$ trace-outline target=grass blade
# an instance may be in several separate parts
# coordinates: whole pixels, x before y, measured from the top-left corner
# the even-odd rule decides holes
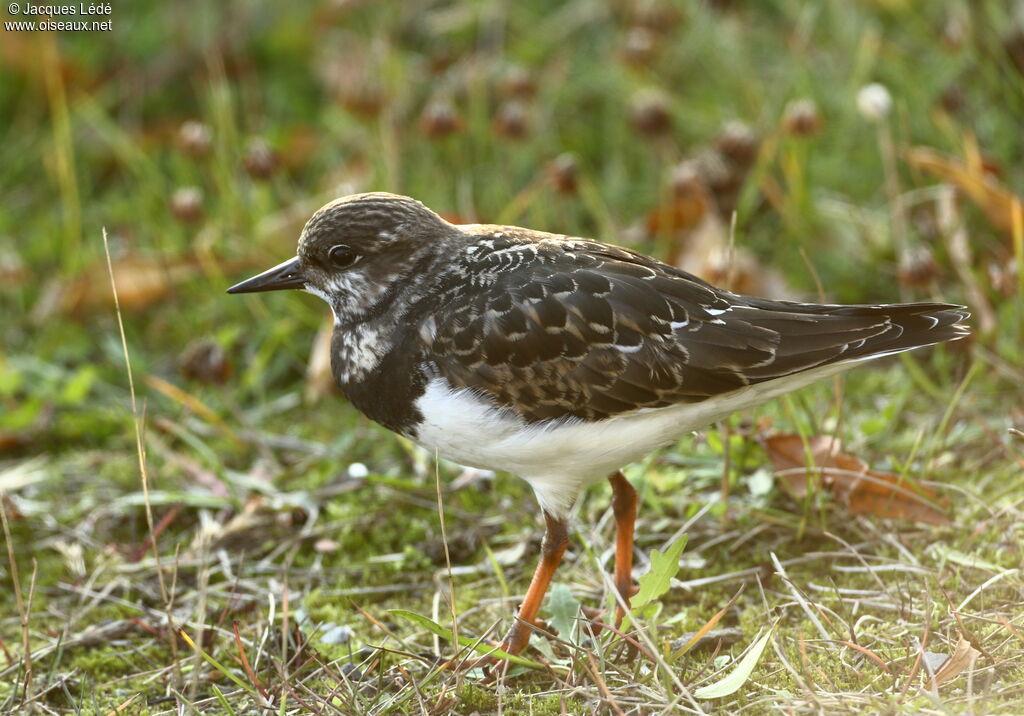
[[[471,647],[475,652],[492,656],[509,661],[516,664],[538,669],[545,668],[540,663],[515,655],[510,654],[498,648],[469,637],[460,636],[458,642],[460,646]],[[414,612],[402,609],[390,609],[389,613],[399,616],[436,635],[449,641],[453,641],[453,634],[450,630],[428,618]]]
[[[731,695],[740,689],[749,678],[757,664],[772,635],[772,628],[762,635],[759,633],[753,644],[733,670],[728,674],[715,683],[702,687],[694,691],[694,696],[698,699],[716,699]]]

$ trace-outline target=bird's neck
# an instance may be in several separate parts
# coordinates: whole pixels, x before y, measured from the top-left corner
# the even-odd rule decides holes
[[[425,391],[426,378],[423,366],[425,351],[432,336],[432,316],[427,310],[428,298],[435,295],[444,259],[435,254],[417,260],[402,280],[393,282],[376,302],[358,315],[336,323],[332,338],[332,372],[342,391],[353,405],[370,418],[399,433],[414,436],[414,426],[421,418],[413,404]]]

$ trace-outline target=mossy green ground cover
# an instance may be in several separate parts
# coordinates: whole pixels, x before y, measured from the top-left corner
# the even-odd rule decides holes
[[[664,713],[716,712],[1017,713],[1024,711],[1024,593],[1021,502],[1024,497],[1024,307],[1012,260],[1022,241],[973,201],[943,202],[934,177],[904,162],[906,147],[927,146],[953,158],[980,149],[1002,186],[1024,193],[1024,85],[1020,12],[1001,2],[773,2],[762,3],[291,3],[156,4],[113,6],[110,33],[4,33],[0,112],[7,119],[0,149],[0,337],[0,498],[6,520],[0,566],[0,711],[15,713],[306,713]],[[637,229],[671,200],[677,162],[707,146],[734,119],[747,123],[761,142],[736,204],[734,245],[777,272],[793,295],[847,302],[971,300],[976,322],[989,321],[970,344],[924,351],[853,371],[838,388],[827,381],[708,429],[626,470],[642,496],[637,542],[643,555],[689,535],[673,586],[637,619],[640,653],[605,633],[576,643],[535,638],[527,658],[547,660],[550,670],[512,669],[498,682],[439,668],[459,650],[394,611],[406,610],[473,639],[500,636],[532,572],[539,536],[534,497],[516,477],[465,474],[370,424],[306,370],[324,306],[301,295],[226,297],[229,283],[290,255],[303,220],[325,200],[360,189],[398,190],[462,220],[504,221],[624,243],[666,258],[689,237]],[[841,437],[846,453],[936,488],[950,520],[941,526],[858,515],[825,490],[794,500],[782,490],[757,434],[769,430]],[[550,620],[565,606],[608,607],[613,531],[605,485],[584,496]],[[105,263],[102,228],[108,231],[134,379],[149,494],[143,490],[127,374]],[[773,630],[766,649],[737,692],[714,699],[692,695],[726,676],[763,629]],[[873,80],[887,85],[894,101],[883,131],[857,111],[857,90]],[[900,246],[929,248],[923,281],[902,270]],[[972,254],[966,265],[952,249],[949,234],[962,225]],[[709,638],[682,654],[685,641],[721,612]],[[932,679],[958,645],[970,663]],[[796,126],[791,102],[813,99],[815,115]],[[574,156],[574,183],[550,164],[567,151]],[[201,122],[210,140],[181,131],[186,121]],[[437,484],[441,485],[447,541],[440,531]]]

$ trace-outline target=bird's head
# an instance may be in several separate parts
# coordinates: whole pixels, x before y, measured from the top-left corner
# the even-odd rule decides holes
[[[408,197],[385,193],[365,193],[344,197],[328,203],[314,214],[302,229],[295,257],[228,289],[228,294],[291,289],[303,290],[323,298],[331,307],[339,324],[359,319],[386,294],[407,283],[416,267],[423,265],[425,256],[436,255],[438,243],[458,234],[458,230],[421,203]]]

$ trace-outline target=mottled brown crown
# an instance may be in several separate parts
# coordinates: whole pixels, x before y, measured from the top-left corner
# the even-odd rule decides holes
[[[369,252],[403,241],[415,241],[432,234],[443,234],[451,230],[452,226],[419,201],[409,197],[382,192],[374,192],[351,195],[334,200],[317,211],[306,224],[301,234],[298,251],[300,256],[307,255],[318,246],[333,242],[341,242]]]

